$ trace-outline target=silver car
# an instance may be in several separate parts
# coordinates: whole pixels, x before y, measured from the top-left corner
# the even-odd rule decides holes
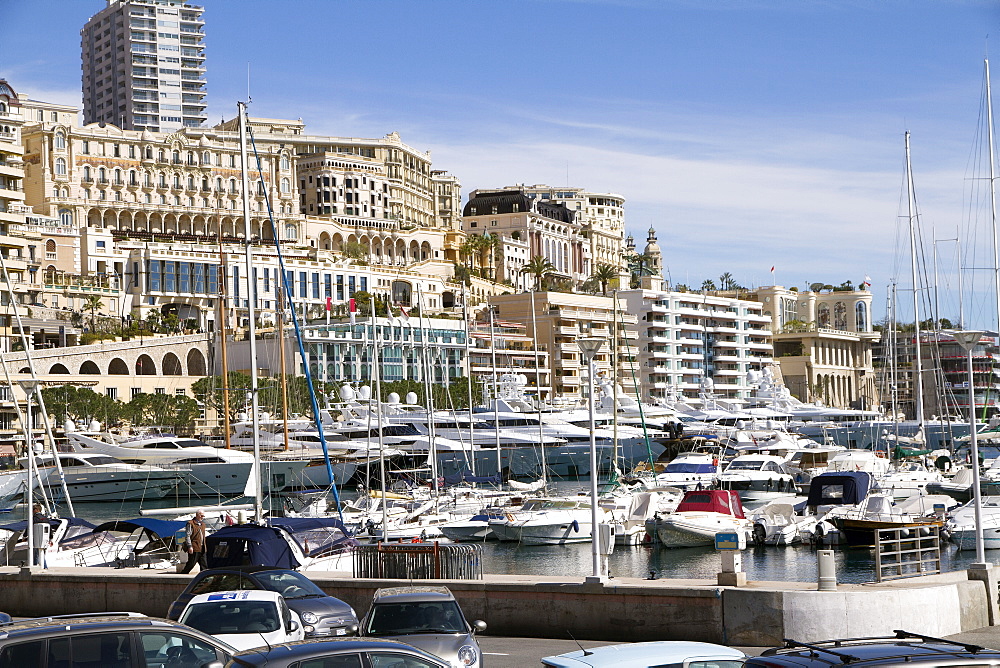
[[[453,668],[479,667],[483,657],[474,634],[486,629],[486,623],[478,620],[468,623],[452,593],[445,587],[418,586],[410,587],[384,588],[377,590],[373,598],[372,606],[362,621],[359,635],[396,640],[412,645],[441,658]]]

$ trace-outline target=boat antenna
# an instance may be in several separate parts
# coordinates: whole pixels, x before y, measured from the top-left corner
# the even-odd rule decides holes
[[[577,640],[569,630],[567,630],[567,634],[578,646],[583,653],[583,656],[589,656],[593,654],[593,652],[588,650],[583,647],[581,643]]]

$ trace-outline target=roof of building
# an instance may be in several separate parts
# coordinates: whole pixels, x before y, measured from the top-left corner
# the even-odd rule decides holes
[[[495,191],[477,192],[467,203],[463,211],[464,216],[517,213],[518,212],[533,211],[547,218],[566,223],[574,223],[575,213],[564,205],[544,200],[536,200],[529,197],[523,191],[501,190]]]

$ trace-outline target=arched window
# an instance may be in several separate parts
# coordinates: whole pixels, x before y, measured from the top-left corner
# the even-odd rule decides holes
[[[287,224],[285,227],[285,240],[297,240],[297,225],[293,224]]]
[[[158,150],[158,160],[162,162],[163,161],[165,160],[165,153],[163,149]]]
[[[190,189],[194,189],[194,180],[193,175],[188,175],[187,180],[187,188]]]
[[[147,146],[145,149],[145,158],[151,160],[153,159],[153,150],[151,146]]]
[[[286,171],[290,169],[290,161],[287,155],[283,154],[280,160],[280,168],[282,171]]]
[[[58,186],[54,186],[52,192],[52,197],[54,198],[58,198],[60,194],[60,190]]]
[[[173,163],[178,164],[181,162],[180,156],[180,152],[176,150],[175,149],[172,153],[172,157]]]
[[[158,184],[160,188],[166,188],[167,183],[166,182],[166,174],[161,172],[159,175]]]
[[[858,332],[868,332],[868,322],[867,305],[863,302],[858,302],[856,305],[856,328]]]
[[[840,330],[847,330],[847,311],[846,304],[839,301],[835,303],[834,310],[834,328]]]
[[[92,181],[92,177],[91,168],[89,165],[85,165],[83,169],[83,180],[88,182]]]
[[[65,176],[67,173],[66,159],[62,158],[57,158],[55,162],[55,174],[58,176]]]
[[[820,304],[817,310],[817,326],[825,328],[830,326],[830,308],[828,304]]]
[[[100,183],[107,183],[106,169],[103,167],[98,168],[98,179]]]
[[[48,239],[45,244],[45,249],[47,254],[50,253],[56,253],[56,242],[52,239]]]
[[[65,150],[66,146],[66,139],[65,134],[61,132],[56,132],[54,140],[54,146],[56,150]]]
[[[290,182],[288,178],[281,178],[281,193],[290,193]]]
[[[73,225],[73,215],[71,210],[65,209],[60,209],[59,212],[60,221],[61,225],[69,227]]]
[[[7,110],[7,105],[2,101],[0,101],[0,114],[6,114]]]
[[[180,175],[175,173],[173,176],[173,180],[172,182],[173,188],[178,189],[181,187],[180,179]]]

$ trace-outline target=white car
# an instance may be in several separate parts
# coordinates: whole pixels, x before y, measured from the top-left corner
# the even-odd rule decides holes
[[[669,666],[680,668],[742,668],[746,655],[741,651],[715,644],[683,641],[655,641],[603,646],[542,658],[542,665],[548,668],[653,668]]]
[[[301,640],[305,637],[305,629],[297,614],[289,608],[281,595],[277,592],[262,590],[240,590],[208,593],[194,596],[180,615],[179,622],[217,638],[237,649],[242,650]]]

